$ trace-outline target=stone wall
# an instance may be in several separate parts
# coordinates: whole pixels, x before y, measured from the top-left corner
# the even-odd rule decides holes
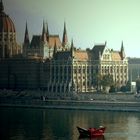
[[[40,63],[39,61],[23,59],[6,59],[4,60],[0,60],[0,88],[18,89],[29,89],[40,88],[41,84],[40,86],[41,81],[40,77],[41,71],[40,67]]]
[[[93,93],[95,94],[91,93],[83,93],[85,94],[80,93],[80,95],[79,93],[77,97],[79,101],[80,100],[90,100],[90,101],[94,100],[98,100],[111,101],[135,101],[139,98],[138,97],[131,93],[111,93],[107,94]]]

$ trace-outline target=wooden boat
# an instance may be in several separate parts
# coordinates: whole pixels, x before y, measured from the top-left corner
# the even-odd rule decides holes
[[[77,126],[77,128],[80,134],[80,136],[90,137],[97,136],[102,136],[104,133],[106,128],[102,126],[101,126],[98,128],[91,128],[87,129],[83,128]]]

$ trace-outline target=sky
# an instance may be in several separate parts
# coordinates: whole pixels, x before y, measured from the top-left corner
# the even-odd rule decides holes
[[[125,51],[127,57],[140,57],[140,7],[140,0],[3,0],[4,7],[5,9],[5,13],[9,15],[13,21],[15,25],[17,34],[17,40],[21,45],[23,42],[26,22],[27,20],[30,39],[31,40],[32,35],[41,34],[42,28],[43,20],[48,23],[49,31],[50,34],[59,34],[61,40],[63,31],[64,21],[66,22],[67,32],[69,43],[73,38],[74,44],[77,48],[87,49],[85,48],[92,48],[96,44],[104,44],[107,40],[107,47],[114,50],[120,50],[122,41],[123,41]]]

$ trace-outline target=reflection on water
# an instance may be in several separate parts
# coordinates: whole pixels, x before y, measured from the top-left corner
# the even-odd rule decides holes
[[[89,138],[79,138],[79,134],[76,127],[77,126],[88,128],[91,127],[99,127],[100,125],[108,127],[107,128],[104,137],[100,138],[100,137],[91,138],[90,140],[139,140],[140,134],[139,132],[140,128],[140,114],[138,113],[123,112],[93,111],[72,110],[44,109],[34,109],[12,108],[0,108],[0,140],[56,140],[89,140]]]
[[[103,136],[95,136],[90,138],[84,137],[79,136],[78,140],[105,140],[105,137]]]

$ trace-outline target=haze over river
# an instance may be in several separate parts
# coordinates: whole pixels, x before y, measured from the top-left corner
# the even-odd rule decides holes
[[[14,108],[0,107],[0,140],[78,140],[79,138],[79,134],[77,130],[76,126],[79,126],[87,128],[92,127],[97,127],[101,125],[107,127],[106,132],[105,130],[104,138],[92,138],[92,140],[139,140],[140,138],[140,113],[132,112],[125,112],[103,111],[98,111],[76,110],[70,110],[48,109],[40,109],[18,108]],[[87,138],[85,139],[80,139],[83,140],[90,140]]]

